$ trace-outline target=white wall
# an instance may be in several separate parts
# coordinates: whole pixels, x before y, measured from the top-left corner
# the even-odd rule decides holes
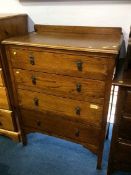
[[[78,0],[64,0],[51,0],[1,0],[0,3],[0,13],[4,12],[10,12],[17,13],[15,12],[27,13],[30,17],[30,21],[29,28],[31,32],[33,29],[33,23],[51,24],[62,25],[76,25],[97,26],[118,26],[123,28],[123,30],[126,40],[128,39],[128,36],[131,23],[131,1],[120,0],[112,1],[108,0],[98,1],[99,0],[95,1],[96,0],[91,1],[85,0],[86,1]]]

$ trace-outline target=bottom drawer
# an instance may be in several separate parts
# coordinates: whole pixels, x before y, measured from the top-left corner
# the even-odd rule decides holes
[[[65,138],[70,139],[77,142],[82,143],[91,150],[96,153],[99,145],[99,137],[100,129],[92,126],[88,126],[84,124],[80,124],[80,123],[65,119],[65,118],[60,117],[57,115],[40,113],[32,111],[26,110],[21,110],[23,126],[29,130],[29,128],[34,128],[34,131],[43,131],[50,135],[58,136],[61,137]],[[30,130],[33,131],[33,129]]]
[[[12,119],[12,111],[11,111],[0,109],[0,129],[6,129],[4,130],[14,131],[14,129]]]

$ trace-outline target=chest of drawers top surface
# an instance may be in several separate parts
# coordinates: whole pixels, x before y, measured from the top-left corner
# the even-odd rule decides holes
[[[35,32],[30,33],[27,35],[20,37],[16,37],[8,39],[4,41],[3,40],[3,44],[10,44],[28,46],[33,46],[40,47],[57,49],[85,51],[94,52],[105,53],[109,53],[118,54],[120,48],[121,42],[121,28],[113,28],[93,27],[81,27],[61,26],[48,26],[44,25],[40,26],[41,25],[35,25]]]

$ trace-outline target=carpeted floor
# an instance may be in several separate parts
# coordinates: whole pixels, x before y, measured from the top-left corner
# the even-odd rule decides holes
[[[106,175],[107,164],[109,148],[110,144],[110,138],[105,142],[105,146],[103,159],[102,170],[96,170],[96,164],[97,156],[92,153],[81,145],[53,137],[41,134],[36,133],[34,134],[28,134],[28,146],[23,147],[21,143],[15,143],[9,139],[4,137],[0,136],[0,175]],[[116,172],[112,175],[131,175],[131,173]]]

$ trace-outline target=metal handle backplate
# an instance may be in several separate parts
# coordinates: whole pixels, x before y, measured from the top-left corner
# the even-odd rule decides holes
[[[35,85],[36,85],[36,77],[34,76],[31,77],[32,81],[32,84]]]
[[[81,110],[80,107],[76,107],[75,109],[76,115],[80,115]]]
[[[76,87],[77,92],[81,92],[81,85],[82,84],[78,83],[77,82]]]
[[[75,133],[75,136],[78,137],[79,137],[80,133],[79,129],[77,129]]]
[[[32,99],[34,100],[34,104],[35,106],[39,106],[39,99],[37,98]]]
[[[35,65],[35,60],[33,56],[30,56],[29,59],[31,65]]]
[[[79,71],[82,71],[83,67],[83,62],[82,61],[78,61],[76,62],[77,68]]]

